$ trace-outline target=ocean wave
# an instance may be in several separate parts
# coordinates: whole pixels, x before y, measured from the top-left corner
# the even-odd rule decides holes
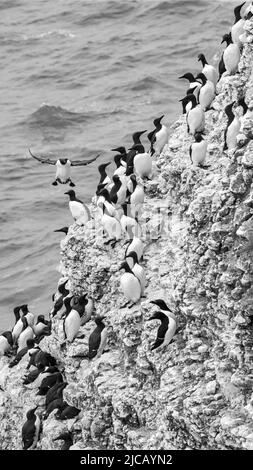
[[[75,35],[72,31],[70,31],[62,29],[55,29],[57,30],[47,31],[39,34],[31,35],[23,35],[22,38],[25,41],[38,40],[51,37],[52,36],[60,37],[64,36],[63,37],[71,38],[71,39],[76,37],[76,33]]]
[[[133,12],[133,8],[137,4],[128,2],[128,4],[124,4],[121,2],[108,1],[110,2],[102,2],[99,6],[104,4],[104,7],[98,11],[98,4],[96,4],[96,9],[94,9],[94,12],[87,15],[76,21],[76,24],[83,26],[93,25],[95,23],[106,20],[115,19],[122,17],[125,17],[128,13]],[[92,2],[91,5],[95,5]]]
[[[82,124],[87,122],[92,118],[91,114],[87,113],[79,113],[71,111],[65,109],[60,106],[49,105],[44,103],[39,109],[32,113],[25,123],[32,127],[41,127],[60,128],[64,128],[78,124]]]

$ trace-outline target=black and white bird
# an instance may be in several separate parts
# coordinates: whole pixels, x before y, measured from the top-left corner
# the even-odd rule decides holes
[[[56,186],[58,183],[65,184],[69,183],[70,186],[75,186],[71,179],[71,167],[78,166],[85,166],[95,161],[100,155],[100,154],[95,157],[85,161],[81,160],[71,160],[67,158],[60,158],[56,160],[53,160],[47,157],[37,156],[32,153],[29,148],[29,152],[32,157],[37,160],[44,164],[48,164],[56,166],[56,174],[55,179],[52,185]]]
[[[12,348],[13,344],[13,339],[12,332],[10,331],[4,331],[0,336],[0,357],[4,355],[6,353]]]
[[[213,83],[215,91],[218,79],[218,75],[217,71],[214,66],[210,65],[207,61],[204,54],[203,55],[202,53],[198,55],[198,62],[199,60],[202,64],[202,68],[203,66],[202,72],[206,77],[207,79]]]
[[[203,109],[201,105],[196,103],[198,102],[197,101],[195,95],[191,94],[189,94],[181,100],[183,106],[183,110],[187,105],[190,102],[192,106],[191,109],[187,112],[186,116],[187,128],[188,133],[195,135],[196,132],[200,132],[204,131],[205,125],[205,114]]]
[[[138,262],[142,259],[144,250],[144,246],[142,241],[139,237],[135,236],[133,229],[130,226],[128,229],[129,239],[130,237],[129,241],[126,242],[128,245],[125,252],[125,257],[131,252],[133,251],[136,252],[138,258]]]
[[[34,334],[37,336],[39,336],[41,335],[50,329],[50,323],[49,321],[45,319],[44,315],[40,315],[37,317],[37,321],[36,323],[33,327]]]
[[[145,129],[144,131],[140,131],[136,132],[132,135],[133,142],[133,146],[132,147],[135,145],[142,145],[140,138],[145,132],[148,132]],[[127,154],[127,160],[126,158],[127,165],[132,165],[133,159],[137,152],[137,150],[130,148]]]
[[[222,39],[221,43],[226,42],[227,46],[223,53],[223,60],[225,68],[229,75],[235,74],[237,72],[239,63],[240,61],[240,50],[238,44],[233,44],[231,33],[227,34],[225,34]]]
[[[122,204],[125,202],[126,198],[126,193],[127,189],[125,184],[122,181],[119,176],[120,175],[114,175],[112,179],[114,184],[113,185],[110,192],[110,201],[117,206]]]
[[[107,162],[107,163],[102,164],[98,166],[98,169],[100,176],[99,184],[108,185],[111,183],[111,179],[110,178],[107,174],[106,172],[106,168],[111,164],[111,162]]]
[[[27,420],[24,424],[22,428],[22,436],[23,450],[33,449],[36,447],[39,437],[41,422],[39,416],[35,413],[37,409],[37,407],[35,407],[27,412],[26,416]]]
[[[33,339],[34,337],[33,327],[29,325],[26,316],[22,316],[21,320],[23,324],[23,328],[18,338],[18,348],[17,352],[19,352],[24,348],[27,346],[27,340],[29,339]]]
[[[131,206],[126,203],[122,204],[123,214],[121,217],[120,222],[122,229],[123,233],[127,233],[128,234],[133,232],[135,236],[140,236],[141,232],[141,228],[137,221],[133,216],[132,218],[131,210]]]
[[[201,87],[201,83],[197,80],[196,79],[192,73],[185,73],[185,74],[179,77],[179,79],[184,79],[188,80],[189,84],[189,88],[188,89],[190,95],[190,93],[195,95],[198,101],[199,91]]]
[[[131,215],[135,218],[136,215],[140,214],[144,201],[145,197],[144,189],[142,185],[137,183],[136,176],[134,174],[130,176],[130,180],[132,184],[132,191],[130,195],[129,196],[129,201],[131,205]]]
[[[156,311],[148,320],[148,321],[155,320],[160,320],[160,325],[157,331],[157,336],[155,342],[151,348],[151,350],[154,350],[159,348],[159,350],[168,345],[172,339],[176,331],[177,325],[175,320],[172,316],[171,317],[169,311],[167,314],[161,311]]]
[[[136,152],[133,161],[134,170],[135,174],[139,176],[144,179],[145,178],[151,179],[152,175],[152,159],[150,154],[146,152],[142,144],[136,144],[129,149],[129,150],[133,150]]]
[[[234,8],[235,21],[231,29],[231,34],[233,43],[238,45],[240,48],[241,44],[240,37],[244,32],[244,28],[245,20],[241,15],[241,10],[244,5],[245,5],[246,1]]]
[[[195,137],[195,142],[190,145],[190,147],[189,152],[191,161],[193,166],[202,166],[204,163],[206,158],[207,148],[207,142],[203,137],[201,133],[196,133],[194,137]]]
[[[142,266],[138,263],[138,257],[136,251],[132,251],[127,254],[126,259],[126,260],[134,275],[136,276],[140,283],[141,287],[141,292],[143,295],[145,288],[146,284],[146,280],[145,271]]]
[[[161,124],[161,120],[163,119],[164,115],[160,117],[155,119],[153,122],[155,126],[155,130],[153,131],[152,138],[152,146],[155,152],[155,153],[159,155],[162,151],[164,147],[168,142],[169,134],[168,128],[163,124]]]
[[[111,244],[111,245],[113,249],[115,245],[121,238],[122,230],[121,223],[115,217],[110,215],[107,210],[107,209],[104,203],[102,207],[103,214],[101,220],[101,224],[103,227],[104,232],[106,233],[109,238],[109,240],[104,244]]]
[[[237,117],[233,112],[233,105],[236,103],[234,102],[233,102],[225,107],[225,112],[228,118],[224,136],[224,144],[223,151],[227,150],[229,151],[235,149],[237,146],[237,136],[239,133],[241,125],[240,121]]]
[[[138,301],[141,297],[141,285],[139,279],[135,276],[133,272],[130,268],[127,262],[123,262],[119,268],[119,270],[124,269],[125,273],[121,276],[120,281],[120,285],[124,295],[127,299],[127,303],[121,308],[123,308],[129,304],[130,303],[133,305],[138,302]]]
[[[105,317],[99,317],[95,318],[96,327],[92,332],[89,337],[89,349],[88,356],[90,360],[96,357],[99,358],[102,354],[105,348],[107,342],[108,334],[108,330],[103,320],[104,320]]]
[[[91,217],[89,209],[83,202],[76,197],[75,192],[74,190],[70,190],[66,192],[63,194],[69,195],[69,208],[73,218],[78,225],[84,225],[89,221]]]
[[[64,401],[62,406],[59,409],[55,416],[56,419],[59,420],[66,420],[76,418],[78,419],[79,415],[80,417],[81,410],[75,407],[70,405],[66,402]]]
[[[207,78],[205,74],[201,73],[200,73],[196,76],[196,80],[198,79],[202,81],[202,85],[199,91],[199,98],[198,96],[199,103],[205,111],[208,110],[215,97],[215,87],[213,83],[213,82],[208,79]]]

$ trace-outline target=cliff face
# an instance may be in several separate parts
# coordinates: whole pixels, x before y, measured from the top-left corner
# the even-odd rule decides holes
[[[65,350],[59,347],[62,340],[62,320],[55,319],[52,334],[40,343],[41,348],[53,354],[64,371],[68,385],[63,394],[67,402],[82,409],[82,419],[63,422],[56,421],[53,412],[45,422],[37,449],[58,449],[61,443],[52,439],[68,428],[74,431],[74,449],[253,449],[253,321],[253,286],[252,249],[249,245],[252,237],[253,195],[252,177],[253,173],[253,21],[249,20],[245,26],[245,41],[238,75],[223,77],[219,83],[213,110],[206,113],[206,137],[209,143],[206,169],[192,167],[189,156],[189,146],[192,140],[187,134],[184,115],[173,125],[170,140],[162,155],[157,159],[154,179],[146,184],[146,199],[142,220],[146,231],[144,239],[145,248],[143,265],[147,278],[146,298],[131,308],[119,308],[126,302],[119,288],[120,275],[118,268],[124,257],[125,248],[123,239],[113,250],[104,244],[101,228],[72,226],[62,244],[61,261],[62,273],[69,276],[72,292],[87,292],[94,302],[93,317],[80,329],[85,338],[78,338]],[[2,449],[21,449],[21,430],[26,411],[36,404],[43,405],[44,398],[36,396],[36,391],[21,385],[27,363],[23,361],[14,369],[8,369],[8,358],[2,358],[0,365],[0,385],[4,391],[0,391],[0,445]],[[179,330],[171,343],[160,352],[149,350],[156,336],[157,322],[146,322],[154,310],[150,301],[159,298],[165,299],[177,316]],[[242,131],[238,138],[237,152],[223,153],[224,135],[227,119],[224,111],[225,105],[237,100],[244,96],[249,109]],[[95,328],[94,315],[104,315],[109,334],[108,347],[102,356],[89,361],[81,356],[87,354],[89,333]],[[97,215],[95,206],[91,206],[93,218]]]

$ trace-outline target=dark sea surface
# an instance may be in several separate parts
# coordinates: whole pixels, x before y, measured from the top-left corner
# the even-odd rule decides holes
[[[48,154],[53,158],[59,155],[83,160],[101,152],[100,163],[113,158],[110,149],[115,146],[131,144],[131,135],[134,131],[153,128],[152,120],[165,113],[164,124],[171,125],[181,112],[181,104],[177,101],[185,95],[186,83],[177,77],[188,71],[196,72],[201,69],[196,56],[202,51],[210,62],[217,62],[221,49],[221,37],[229,28],[233,21],[233,9],[240,1],[186,0],[161,1],[155,0],[102,1],[60,0],[0,0],[0,27],[1,69],[0,92],[1,113],[0,122],[1,150],[1,239],[0,330],[10,328],[14,323],[13,306],[28,303],[34,314],[48,314],[51,307],[51,297],[60,276],[56,269],[59,261],[61,235],[53,230],[72,223],[65,185],[51,186],[56,169],[52,166],[40,164],[28,155],[29,146],[35,153]],[[78,197],[88,203],[98,182],[97,161],[88,166],[72,169]]]

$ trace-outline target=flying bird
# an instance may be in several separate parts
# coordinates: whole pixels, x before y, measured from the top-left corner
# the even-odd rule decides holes
[[[57,186],[59,182],[61,184],[65,184],[70,183],[68,184],[72,187],[76,186],[71,179],[71,166],[84,166],[89,164],[95,161],[100,155],[99,153],[96,157],[86,160],[71,160],[67,158],[59,158],[55,160],[45,157],[37,156],[32,153],[29,148],[29,152],[32,157],[37,160],[44,164],[56,165],[56,174],[55,179],[51,185]]]

